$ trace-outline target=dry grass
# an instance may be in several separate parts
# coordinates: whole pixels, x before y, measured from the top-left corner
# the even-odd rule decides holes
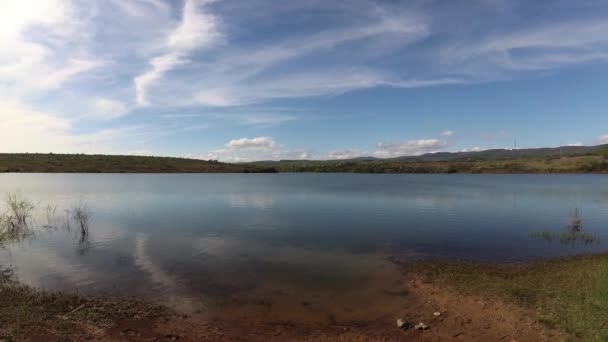
[[[33,202],[17,193],[9,193],[6,198],[6,205],[7,213],[0,213],[0,242],[9,239],[13,239],[17,240],[31,234],[32,230],[28,222],[35,208]]]
[[[52,205],[48,204],[45,208],[46,221],[48,226],[51,227],[57,227],[59,224],[60,219],[57,215],[57,205]]]
[[[16,224],[21,225],[26,225],[29,218],[30,218],[35,207],[34,203],[20,194],[18,193],[9,193],[6,199],[6,203],[8,207],[10,216]]]
[[[39,291],[4,278],[0,283],[0,339],[12,341],[31,340],[35,341],[52,340],[67,340],[76,341],[94,339],[100,339],[100,328],[111,327],[119,319],[137,317],[141,319],[162,316],[168,312],[164,308],[131,299],[118,298],[114,299],[91,297],[84,297]]]

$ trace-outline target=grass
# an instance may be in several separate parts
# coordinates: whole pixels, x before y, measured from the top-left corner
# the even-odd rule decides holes
[[[551,231],[543,231],[530,234],[531,237],[537,239],[541,239],[549,241],[558,240],[562,243],[569,243],[579,241],[586,243],[584,244],[595,243],[599,243],[600,241],[599,237],[591,233],[579,232],[569,232],[565,231],[560,233],[556,233]]]
[[[0,265],[0,340],[84,340],[104,338],[100,329],[110,327],[123,318],[134,319],[151,318],[163,315],[168,311],[164,308],[132,299],[87,297],[57,293],[51,293],[33,289],[14,280],[12,268]],[[31,201],[19,194],[9,194],[6,201],[7,213],[0,216],[0,243],[21,238],[25,234],[33,232],[27,224],[35,208]],[[75,205],[71,213],[81,230],[81,242],[86,239],[91,212],[85,204]],[[48,205],[45,209],[48,222],[57,222],[57,207]]]
[[[0,281],[0,340],[86,340],[98,337],[100,327],[110,327],[120,318],[145,318],[158,317],[165,314],[166,309],[131,299],[119,298],[115,299],[92,297],[84,297],[39,291],[2,277]]]
[[[501,298],[527,307],[538,308],[536,319],[549,327],[559,329],[569,334],[573,340],[596,341],[608,341],[608,255],[591,256],[559,259],[528,264],[503,265],[470,263],[424,262],[418,265],[412,265],[412,270],[423,276],[427,280],[435,282],[464,294]]]
[[[564,231],[558,234],[551,231],[534,232],[530,236],[537,239],[542,239],[551,241],[559,237],[560,243],[573,243],[577,241],[581,241],[587,244],[595,242],[596,243],[600,243],[599,237],[591,233],[583,232],[583,226],[582,211],[576,208],[571,218],[566,231]]]

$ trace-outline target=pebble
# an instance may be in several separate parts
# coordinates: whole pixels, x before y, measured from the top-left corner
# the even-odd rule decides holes
[[[422,322],[421,322],[415,325],[415,327],[416,330],[425,330],[429,328],[430,327]]]
[[[435,316],[439,316],[442,314],[439,312],[434,312],[433,315]]]
[[[397,326],[400,328],[405,329],[409,327],[409,323],[402,319],[398,319],[397,322]]]

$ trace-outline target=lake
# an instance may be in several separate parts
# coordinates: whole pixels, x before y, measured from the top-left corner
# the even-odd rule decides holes
[[[105,294],[143,297],[188,312],[214,312],[216,316],[281,318],[309,320],[357,320],[378,317],[400,305],[404,271],[388,259],[396,256],[402,259],[436,258],[499,261],[515,261],[608,251],[608,177],[601,175],[458,175],[282,174],[0,174],[0,194],[16,192],[31,199],[37,207],[31,223],[35,233],[21,240],[7,243],[0,250],[0,262],[13,268],[15,277],[25,283],[39,288],[85,294]],[[584,231],[597,237],[591,244],[578,241],[568,243],[532,237],[535,232],[548,231],[559,233],[566,230],[576,209],[582,213]],[[66,210],[84,202],[92,212],[87,240],[81,241],[72,221],[70,230]],[[49,225],[44,208],[48,205],[57,207],[56,223]]]

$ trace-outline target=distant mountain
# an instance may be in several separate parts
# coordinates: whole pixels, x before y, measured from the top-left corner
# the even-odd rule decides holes
[[[600,145],[598,146],[566,146],[551,148],[510,149],[493,149],[480,151],[460,152],[444,152],[430,153],[418,156],[407,156],[392,158],[387,160],[402,161],[457,161],[478,160],[476,161],[487,160],[512,159],[537,157],[536,158],[579,155],[593,153],[608,147],[608,145]]]
[[[415,156],[405,156],[390,158],[380,158],[369,156],[365,156],[346,159],[320,160],[305,160],[255,161],[248,164],[264,164],[283,163],[288,164],[313,163],[326,162],[324,163],[349,162],[381,161],[392,162],[430,162],[453,161],[470,161],[501,160],[525,158],[538,158],[568,156],[591,154],[608,154],[608,144],[603,145],[591,146],[564,146],[552,148],[507,149],[492,149],[480,151],[456,152],[441,152],[431,153]]]
[[[432,153],[416,156],[406,156],[384,159],[372,157],[364,157],[336,160],[289,160],[253,162],[247,164],[262,169],[275,170],[279,172],[344,172],[367,173],[515,173],[608,173],[608,144],[596,146],[565,146],[553,148],[513,149],[492,149],[483,151],[465,152],[444,152]]]

